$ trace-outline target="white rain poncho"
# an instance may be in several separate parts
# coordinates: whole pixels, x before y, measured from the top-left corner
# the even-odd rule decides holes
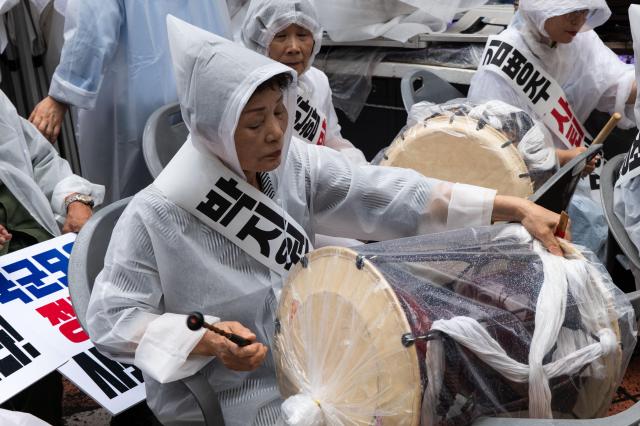
[[[19,116],[14,106],[5,94],[0,91],[0,184],[4,184],[35,220],[53,236],[60,235],[60,226],[64,221],[65,215],[64,200],[69,194],[78,193],[92,196],[96,205],[101,204],[104,194],[104,188],[73,174],[66,160],[62,159],[51,145],[32,124]]]
[[[583,123],[594,109],[610,113],[619,112],[623,114],[619,127],[629,128],[635,125],[632,105],[625,105],[630,94],[634,79],[633,66],[625,64],[603,43],[592,29],[604,23],[611,14],[605,0],[521,0],[520,8],[509,27],[500,35],[501,39],[506,39],[520,51],[536,58],[543,67],[560,85],[578,119]],[[501,100],[518,107],[536,116],[529,105],[498,75],[489,70],[479,70],[472,79],[468,98],[473,101]],[[590,12],[587,22],[571,43],[561,44],[551,47],[542,38],[547,36],[543,27],[546,20],[552,17],[588,8]],[[556,139],[556,143],[559,148],[566,147]]]
[[[241,31],[241,40],[245,46],[268,57],[270,46],[276,34],[291,25],[296,24],[310,31],[314,40],[314,47],[304,73],[298,77],[298,106],[294,128],[296,136],[310,143],[316,143],[319,133],[325,132],[323,145],[340,151],[355,163],[365,163],[366,159],[361,151],[357,149],[347,140],[342,137],[338,120],[332,101],[332,93],[327,76],[320,70],[311,66],[321,46],[322,38],[322,30],[315,8],[310,0],[257,0],[250,3]],[[313,126],[309,125],[314,121],[314,110],[321,119],[315,121],[326,120],[326,130],[322,122]]]
[[[580,122],[584,123],[594,109],[610,113],[619,112],[624,115],[618,126],[625,128],[634,127],[633,106],[625,104],[631,92],[634,79],[633,66],[625,64],[603,43],[592,29],[604,23],[611,14],[605,0],[522,0],[512,23],[500,36],[522,52],[536,59],[562,88],[573,111]],[[607,234],[607,229],[601,204],[590,198],[588,178],[580,181],[568,210],[572,220],[572,233],[575,243],[586,246],[595,253],[601,253]],[[529,103],[524,99],[499,75],[490,70],[482,69],[473,76],[468,96],[471,101],[480,102],[497,99],[521,108],[537,119],[542,120],[532,109]],[[544,22],[552,17],[584,9],[590,10],[587,22],[571,43],[552,46],[545,39]],[[565,145],[550,131],[545,128],[548,137],[553,139],[558,148],[565,149]]]
[[[5,28],[4,16],[7,12],[18,4],[20,0],[0,0],[0,54],[3,53],[8,43],[8,37],[6,27]],[[1,80],[1,73],[0,75],[0,82]]]
[[[623,182],[618,181],[614,188],[614,212],[625,228],[631,240],[635,245],[638,250],[640,250],[640,178],[635,177]],[[629,17],[631,26],[634,45],[634,51],[636,56],[640,55],[640,6],[636,5],[631,5],[629,11]],[[637,98],[635,106],[636,121],[640,118],[640,102]],[[640,62],[636,61],[636,78],[640,81]],[[637,149],[640,143],[636,140],[631,149]],[[638,158],[636,155],[636,162]]]
[[[166,14],[172,14],[208,30],[221,34],[227,34],[229,25],[226,4],[220,1],[200,0],[69,0],[65,13],[64,43],[59,64],[52,78],[49,95],[55,99],[79,108],[78,114],[77,133],[82,173],[91,181],[107,185],[107,199],[116,200],[135,193],[152,181],[143,159],[141,139],[147,119],[157,108],[177,100],[175,84],[170,61],[165,22]]]
[[[269,344],[274,328],[273,313],[283,278],[256,260],[226,238],[168,199],[153,183],[134,197],[116,225],[106,256],[103,270],[97,278],[88,309],[88,327],[92,340],[101,351],[116,359],[136,363],[144,373],[149,405],[164,424],[192,424],[202,418],[199,409],[183,385],[175,381],[201,370],[219,394],[227,425],[272,424],[279,411],[280,402],[271,357],[255,372],[242,373],[229,370],[213,358],[188,356],[205,331],[191,332],[186,327],[184,314],[195,310],[229,321],[239,321],[256,333],[259,341]],[[350,237],[368,239],[386,239],[490,222],[494,191],[426,179],[412,171],[370,166],[354,166],[338,153],[327,148],[308,145],[290,137],[293,118],[290,113],[283,149],[283,162],[275,171],[263,175],[274,187],[272,199],[312,236],[318,231],[338,231]],[[245,180],[235,149],[234,135],[240,113],[259,84],[279,73],[294,73],[290,68],[171,17],[168,21],[170,41],[183,117],[191,132],[190,143],[205,156],[213,154],[237,174],[236,180]],[[295,107],[295,91],[289,88],[284,94],[285,105],[290,112]]]
[[[444,32],[457,13],[485,4],[488,0],[449,0],[445,2],[437,0],[313,0],[319,9],[322,25],[333,41],[352,41],[372,39],[379,37],[383,37],[404,42],[412,36],[421,33]]]

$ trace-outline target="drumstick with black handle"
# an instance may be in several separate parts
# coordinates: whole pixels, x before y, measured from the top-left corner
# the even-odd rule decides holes
[[[216,333],[226,338],[234,343],[240,347],[248,346],[253,343],[248,339],[244,338],[236,334],[227,332],[223,330],[205,322],[203,314],[199,312],[192,312],[187,318],[187,327],[191,330],[196,331],[203,327]]]

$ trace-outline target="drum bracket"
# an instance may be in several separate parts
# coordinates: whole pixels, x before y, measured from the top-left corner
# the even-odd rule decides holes
[[[442,333],[437,330],[433,330],[435,331],[430,331],[425,334],[426,335],[414,337],[412,333],[403,334],[401,338],[401,342],[404,347],[408,347],[412,346],[415,342],[419,340],[426,341],[434,340],[442,338]]]
[[[357,269],[361,270],[364,266],[364,262],[365,260],[364,256],[360,255],[358,255],[355,262]]]

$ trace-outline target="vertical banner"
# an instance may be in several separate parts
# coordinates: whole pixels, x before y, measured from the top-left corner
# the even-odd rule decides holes
[[[1,257],[0,264],[0,343],[4,349],[0,350],[0,375],[6,363],[5,371],[12,373],[0,382],[0,402],[5,400],[57,368],[64,375],[111,413],[116,414],[145,399],[144,385],[141,372],[137,368],[110,360],[96,350],[91,343],[88,335],[81,327],[71,304],[68,288],[67,270],[69,258],[76,234],[67,234]],[[15,379],[9,380],[12,375]]]

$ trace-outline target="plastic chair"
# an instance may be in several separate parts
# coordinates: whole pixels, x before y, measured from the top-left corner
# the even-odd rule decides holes
[[[189,132],[182,118],[180,107],[179,103],[172,103],[164,106],[156,110],[148,119],[145,126],[142,143],[145,162],[150,173],[154,178],[158,176],[163,169],[169,162],[185,142]]]
[[[608,270],[614,266],[615,258],[617,254],[622,253],[628,258],[632,265],[636,270],[640,271],[640,258],[636,247],[629,237],[623,225],[615,214],[614,209],[614,187],[619,175],[619,171],[626,154],[619,154],[606,163],[600,177],[601,193],[602,203],[604,207],[605,216],[609,229],[609,235],[606,247],[606,265]]]
[[[97,211],[93,216],[84,226],[76,238],[69,261],[68,274],[69,290],[73,306],[82,327],[87,330],[86,315],[92,289],[95,279],[103,267],[104,259],[114,226],[132,197],[130,197],[113,203]],[[224,422],[222,412],[217,395],[202,374],[198,373],[194,375],[181,380],[193,395],[202,411],[207,426],[224,426]]]
[[[403,103],[407,113],[413,104],[423,101],[428,101],[437,104],[443,103],[453,99],[466,97],[461,92],[448,82],[428,70],[418,69],[405,75],[401,81],[401,91]]]
[[[557,213],[560,213],[567,208],[587,162],[594,156],[600,153],[604,147],[601,143],[596,145],[592,145],[584,152],[580,154],[563,166],[532,195],[528,198],[539,205]]]

